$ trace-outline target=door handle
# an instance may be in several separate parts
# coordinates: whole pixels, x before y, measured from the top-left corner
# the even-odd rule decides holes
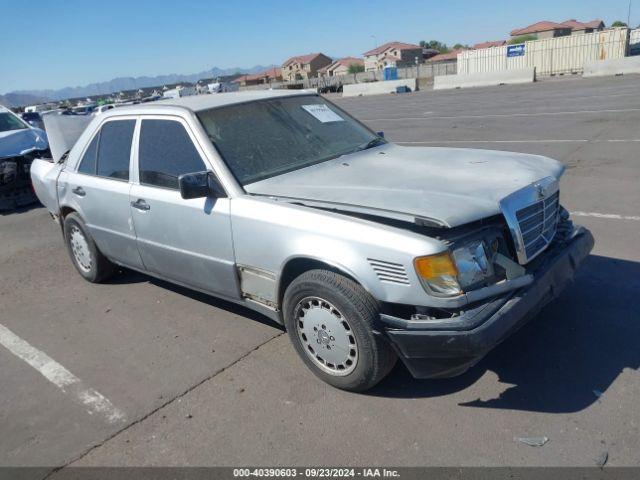
[[[135,201],[130,202],[132,207],[143,211],[147,211],[151,208],[149,204],[143,199],[139,199]]]
[[[72,192],[75,194],[82,197],[86,195],[86,193],[82,187],[78,186],[74,188],[73,187]]]

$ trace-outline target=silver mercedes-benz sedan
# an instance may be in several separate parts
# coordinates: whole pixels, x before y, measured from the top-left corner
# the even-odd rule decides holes
[[[284,325],[299,356],[318,377],[340,389],[366,391],[385,377],[399,357],[416,378],[448,377],[464,372],[561,292],[594,244],[589,231],[573,225],[560,202],[559,180],[565,168],[555,160],[535,155],[466,149],[400,147],[386,140],[319,95],[304,91],[263,91],[196,96],[114,109],[92,119],[79,136],[50,132],[52,159],[35,161],[30,172],[38,197],[60,224],[72,262],[81,276],[92,282],[102,282],[122,266],[248,306]]]

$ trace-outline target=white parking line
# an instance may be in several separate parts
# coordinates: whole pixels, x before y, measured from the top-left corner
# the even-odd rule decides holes
[[[577,139],[533,139],[531,140],[521,139],[515,140],[444,140],[422,141],[399,141],[394,143],[408,145],[416,145],[445,144],[468,143],[585,143],[591,140]]]
[[[562,111],[558,112],[541,112],[533,113],[527,112],[519,113],[497,114],[460,115],[446,116],[448,115],[441,115],[414,117],[380,118],[364,119],[365,122],[382,121],[426,120],[455,119],[484,118],[498,118],[521,117],[555,116],[574,115],[612,113],[627,113],[640,111],[640,108],[632,108],[628,109],[613,109],[591,110]]]
[[[411,145],[415,144],[416,145],[446,144],[467,143],[636,143],[640,142],[640,139],[528,139],[500,140],[486,140],[475,139],[471,140],[443,140],[421,141],[396,141],[397,144]]]
[[[35,348],[12,332],[0,323],[0,343],[12,353],[30,365],[57,387],[65,393],[72,395],[86,407],[89,414],[99,413],[104,415],[109,423],[114,423],[122,420],[126,417],[123,412],[113,406],[107,398],[94,389],[85,387],[79,379],[64,367],[39,350]]]
[[[575,212],[570,212],[572,216],[592,217],[609,219],[624,220],[640,221],[640,216],[627,216],[615,214],[606,214],[594,212],[583,212],[577,211]]]

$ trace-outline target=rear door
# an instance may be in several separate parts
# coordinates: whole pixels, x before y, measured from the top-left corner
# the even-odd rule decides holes
[[[130,194],[132,216],[137,236],[138,248],[146,269],[174,281],[223,296],[239,298],[239,289],[235,269],[230,220],[230,200],[226,198],[215,198],[182,199],[178,186],[178,175],[211,169],[187,122],[178,117],[143,117],[141,121],[137,154],[137,170]]]
[[[136,243],[129,202],[130,179],[132,148],[137,119],[117,117],[104,122],[92,138],[82,155],[77,170],[60,177],[61,186],[65,193],[65,203],[77,210],[87,225],[100,251],[109,258],[130,267],[139,269],[143,267]]]

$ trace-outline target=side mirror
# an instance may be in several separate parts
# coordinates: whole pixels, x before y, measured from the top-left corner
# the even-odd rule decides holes
[[[183,199],[189,199],[209,197],[218,198],[226,196],[224,190],[213,173],[206,171],[198,172],[183,174],[178,177],[179,189]]]
[[[384,138],[385,136],[384,137],[384,132],[382,131],[378,131],[380,132],[376,132],[376,133],[379,137]]]

